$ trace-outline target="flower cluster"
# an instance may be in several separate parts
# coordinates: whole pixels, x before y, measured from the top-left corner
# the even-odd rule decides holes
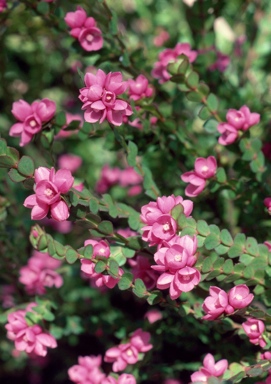
[[[87,17],[87,15],[84,9],[78,6],[76,12],[68,12],[64,19],[67,25],[71,28],[70,35],[78,40],[83,49],[87,51],[96,51],[101,49],[103,45],[103,40],[101,30],[97,28],[95,19],[91,17]]]
[[[249,341],[253,344],[258,345],[262,348],[266,346],[266,343],[262,336],[262,335],[265,330],[265,326],[263,322],[263,321],[253,318],[248,318],[247,321],[242,324],[242,326],[245,332],[249,338]]]
[[[123,269],[119,268],[119,276],[115,278],[109,275],[105,275],[100,273],[95,273],[95,263],[93,260],[97,258],[102,257],[107,259],[110,255],[110,248],[107,242],[103,240],[99,241],[90,239],[84,242],[84,246],[91,245],[93,248],[92,260],[86,259],[81,259],[81,271],[85,273],[87,277],[91,278],[91,279],[97,287],[101,287],[105,286],[109,288],[114,288],[123,273]]]
[[[102,167],[101,176],[96,185],[96,190],[100,193],[104,193],[110,188],[115,185],[119,185],[123,187],[129,187],[128,191],[128,195],[131,196],[141,193],[142,187],[138,184],[142,183],[142,177],[135,171],[133,167],[128,167],[123,170],[117,167],[111,168],[107,165]]]
[[[60,130],[55,137],[57,139],[64,139],[68,137],[78,133],[79,130],[78,129],[72,130],[66,130],[66,129],[70,123],[74,122],[78,122],[80,129],[83,125],[84,121],[82,116],[78,114],[76,114],[66,113],[66,124],[63,125]]]
[[[129,104],[124,100],[118,98],[118,96],[126,90],[127,86],[127,82],[122,82],[122,74],[119,72],[111,72],[107,75],[100,68],[95,75],[89,72],[85,75],[84,80],[86,86],[80,90],[80,94],[79,98],[83,103],[82,109],[84,110],[84,117],[87,122],[94,123],[98,121],[101,123],[106,119],[113,125],[120,126],[123,122],[123,116],[129,116],[133,113]]]
[[[233,109],[229,109],[226,115],[227,122],[219,123],[217,129],[223,135],[219,137],[218,142],[222,145],[228,145],[233,143],[237,139],[239,131],[244,131],[248,130],[252,126],[258,124],[260,120],[260,116],[258,113],[250,112],[250,109],[245,105],[238,110]]]
[[[134,280],[138,278],[142,279],[148,290],[153,290],[156,285],[157,280],[158,276],[156,272],[152,270],[150,262],[148,258],[142,255],[137,255],[135,259],[130,259],[128,262],[131,267],[131,272],[133,275]]]
[[[159,197],[156,202],[151,202],[141,208],[141,213],[140,217],[142,222],[147,225],[142,228],[143,232],[142,239],[147,242],[149,242],[150,246],[157,245],[161,244],[164,241],[168,241],[173,238],[176,234],[177,228],[177,223],[173,218],[171,214],[172,209],[179,204],[183,206],[184,214],[188,217],[191,213],[193,209],[193,202],[189,200],[185,200],[180,196],[175,197],[174,195]]]
[[[190,197],[194,197],[199,195],[204,189],[206,184],[206,180],[213,177],[216,173],[217,167],[217,163],[215,157],[211,156],[207,158],[197,158],[194,165],[195,170],[193,171],[185,172],[181,177],[182,180],[189,183],[185,190],[185,194]]]
[[[225,359],[219,360],[216,364],[213,355],[212,356],[209,352],[205,357],[203,361],[203,367],[200,368],[199,371],[195,372],[191,375],[191,379],[192,383],[194,382],[207,383],[208,377],[219,377],[223,375],[227,369],[228,367],[228,361]]]
[[[55,286],[57,289],[63,285],[63,279],[55,270],[60,266],[61,262],[49,256],[49,254],[34,251],[33,255],[28,261],[27,265],[22,267],[20,271],[19,281],[26,286],[25,287],[28,294],[33,294],[42,295],[46,293],[46,287],[51,287]]]
[[[140,360],[139,353],[145,353],[153,348],[152,344],[149,344],[150,338],[150,334],[141,330],[143,329],[137,329],[131,336],[128,343],[120,344],[107,350],[104,358],[105,362],[114,363],[112,368],[114,372],[118,372],[124,370],[128,364],[134,364]]]
[[[234,287],[227,293],[223,290],[215,286],[210,286],[209,291],[210,296],[208,296],[204,301],[202,307],[206,314],[202,319],[209,320],[214,320],[224,313],[227,314],[232,314],[235,310],[244,308],[248,306],[252,302],[254,295],[250,293],[249,289],[246,285],[242,284]]]
[[[177,61],[178,57],[183,54],[188,57],[190,63],[194,62],[197,56],[197,52],[192,50],[190,44],[186,43],[179,43],[172,49],[168,48],[161,52],[158,57],[159,61],[155,63],[152,72],[152,77],[159,79],[159,83],[161,84],[168,81],[171,77],[167,70],[168,63],[173,63]]]
[[[20,137],[20,146],[24,146],[30,142],[35,134],[42,130],[42,126],[50,121],[54,117],[56,110],[56,106],[54,102],[46,98],[39,101],[34,101],[31,105],[25,101],[21,100],[14,102],[11,111],[14,116],[19,122],[12,125],[9,132],[10,136]]]
[[[24,202],[24,206],[32,209],[31,214],[32,220],[40,220],[50,214],[53,219],[57,221],[65,221],[69,216],[69,209],[67,204],[63,199],[61,194],[66,194],[71,188],[73,186],[74,180],[70,171],[65,169],[61,169],[56,172],[54,168],[49,169],[45,167],[40,167],[35,170],[34,176],[35,184],[35,194],[28,196]]]
[[[42,328],[37,324],[30,326],[27,323],[25,317],[26,313],[31,311],[34,306],[36,306],[36,303],[32,303],[27,306],[26,310],[19,310],[8,314],[8,324],[4,325],[7,330],[7,338],[14,341],[15,347],[17,351],[24,351],[29,354],[35,354],[41,356],[47,356],[47,348],[57,348],[57,343],[53,336],[46,332],[43,332]]]
[[[180,296],[182,292],[190,292],[200,281],[201,276],[199,271],[192,266],[196,263],[196,258],[195,254],[197,249],[197,240],[195,236],[193,238],[186,235],[182,237],[176,236],[168,242],[164,242],[163,244],[154,255],[154,259],[157,265],[153,265],[152,268],[162,273],[157,282],[157,288],[163,290],[169,288],[169,293],[172,300],[176,299]]]
[[[0,0],[0,13],[4,11],[7,7],[7,5],[6,0]]]
[[[79,156],[72,154],[62,154],[58,159],[58,166],[59,168],[63,168],[68,170],[72,173],[76,172],[76,170],[80,168],[82,164],[82,158]]]
[[[135,80],[131,79],[127,81],[129,89],[128,88],[130,98],[136,101],[143,98],[150,97],[153,95],[153,88],[149,86],[148,80],[144,75],[140,74]]]
[[[68,371],[69,379],[77,384],[136,384],[136,381],[133,375],[124,373],[118,377],[118,379],[112,376],[107,376],[102,372],[101,367],[102,359],[100,355],[98,356],[86,356],[78,358],[78,364],[71,367]]]

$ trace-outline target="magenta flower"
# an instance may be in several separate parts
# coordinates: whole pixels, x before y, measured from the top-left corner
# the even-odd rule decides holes
[[[62,263],[58,260],[54,259],[47,254],[36,251],[34,251],[33,255],[28,261],[27,265],[21,268],[20,271],[19,281],[26,286],[25,287],[28,294],[33,294],[42,295],[46,293],[46,287],[51,287],[55,286],[57,289],[63,285],[63,280],[61,276],[55,271]]]
[[[129,88],[129,97],[134,100],[136,101],[142,98],[151,97],[153,93],[153,88],[149,86],[148,80],[145,76],[141,74],[134,80],[130,79],[127,81]]]
[[[194,197],[200,194],[204,188],[206,184],[206,180],[213,177],[215,175],[217,168],[217,163],[215,157],[210,156],[206,159],[201,157],[196,159],[194,167],[195,167],[195,170],[184,173],[181,177],[182,180],[189,183],[185,190],[185,194],[190,197]]]
[[[227,55],[226,55],[219,51],[216,51],[216,56],[217,54],[216,61],[216,62],[211,65],[210,65],[208,69],[211,71],[217,70],[221,72],[224,72],[228,67],[230,63],[230,57]]]
[[[105,374],[101,370],[101,365],[102,359],[100,355],[98,356],[86,356],[78,358],[78,364],[71,367],[68,371],[69,379],[77,384],[100,384],[105,377]]]
[[[248,130],[252,126],[258,124],[260,120],[260,115],[257,113],[252,113],[246,105],[244,105],[238,110],[233,109],[229,109],[226,115],[227,122],[219,123],[217,128],[220,133],[222,133],[222,136],[220,136],[218,142],[222,145],[228,145],[233,143],[237,139],[238,135],[238,131],[244,131]]]
[[[124,373],[123,374],[119,376],[117,383],[118,384],[136,384],[136,380],[134,376],[130,374]]]
[[[8,314],[8,322],[4,327],[8,330],[7,335],[8,339],[13,340],[17,351],[24,351],[27,353],[35,354],[39,356],[46,356],[47,352],[47,348],[57,348],[57,343],[53,336],[46,332],[43,332],[42,328],[37,324],[30,326],[26,323],[25,316],[27,311],[29,312],[37,303],[32,303],[27,306],[26,310],[21,310],[13,312]]]
[[[20,142],[20,146],[23,146],[29,143],[35,134],[42,130],[43,125],[51,120],[55,114],[56,110],[56,106],[54,102],[48,99],[43,99],[40,101],[34,101],[30,106],[26,101],[22,100],[17,101],[13,103],[12,111],[11,111],[14,116],[19,122],[15,124],[11,127],[9,132],[10,136],[21,137]]]
[[[89,51],[96,51],[101,49],[103,45],[103,41],[101,29],[97,28],[95,19],[91,17],[87,17],[87,15],[83,8],[78,6],[76,11],[67,13],[64,19],[67,25],[71,28],[70,35],[77,39],[84,50]]]
[[[127,261],[131,267],[131,271],[135,279],[139,278],[142,279],[145,284],[147,289],[150,290],[154,289],[158,276],[156,272],[151,269],[151,265],[148,258],[145,257],[141,255],[137,255],[135,259],[131,259]]]
[[[169,33],[166,31],[167,30],[161,29],[158,35],[154,37],[153,42],[154,45],[158,47],[163,46],[164,44],[170,37]]]
[[[80,122],[79,127],[80,129],[83,125],[84,121],[82,116],[78,114],[74,114],[66,113],[66,123],[61,129],[55,136],[56,139],[66,138],[75,134],[78,133],[79,130],[78,129],[74,130],[66,130],[67,127],[71,122],[76,121]]]
[[[265,330],[265,326],[263,322],[263,321],[253,318],[248,318],[247,321],[242,324],[242,326],[245,332],[249,338],[249,341],[254,344],[259,345],[263,348],[266,346],[266,343],[262,336],[262,335]]]
[[[181,204],[184,209],[184,213],[187,217],[191,214],[193,207],[193,203],[189,200],[185,200],[180,196],[174,197],[176,196],[172,195],[167,197],[165,196],[158,198],[156,202],[151,202],[141,208],[141,213],[140,217],[142,222],[147,225],[142,228],[143,232],[142,239],[147,242],[149,242],[151,246],[154,245],[160,244],[164,241],[168,241],[174,237],[176,233],[177,227],[176,221],[171,216],[171,211],[176,205]]]
[[[228,293],[228,298],[229,304],[227,308],[226,309],[226,313],[232,313],[237,309],[241,309],[247,307],[252,301],[254,297],[254,295],[250,293],[249,289],[246,285],[242,284],[243,285],[238,285],[232,288]]]
[[[122,81],[122,74],[119,72],[113,72],[106,75],[102,70],[98,69],[96,75],[89,72],[85,75],[84,79],[86,87],[80,89],[80,94],[79,98],[83,103],[84,117],[87,122],[94,123],[98,121],[101,123],[106,119],[112,124],[118,126],[122,125],[123,120],[123,116],[129,116],[133,113],[129,104],[125,101],[117,97],[127,89],[127,83]]]
[[[264,205],[268,208],[268,212],[271,213],[271,197],[267,197],[269,198],[265,198],[264,201]]]
[[[153,345],[149,343],[151,336],[149,332],[145,332],[140,328],[133,332],[133,333],[130,338],[130,342],[132,346],[133,346],[137,349],[139,353],[145,353],[152,349],[153,347]]]
[[[216,364],[213,355],[209,354],[207,354],[204,359],[203,362],[203,367],[202,367],[196,372],[191,375],[191,381],[194,382],[198,382],[207,383],[207,379],[212,376],[215,377],[220,377],[224,374],[228,367],[228,361],[225,359],[219,360]]]
[[[74,178],[72,176],[70,171],[64,169],[60,169],[56,173],[54,168],[49,169],[45,167],[40,167],[35,170],[34,178],[35,182],[35,194],[31,195],[25,199],[24,206],[32,209],[31,214],[31,220],[40,220],[50,214],[53,219],[57,221],[65,221],[69,216],[69,209],[61,194],[66,194],[71,188],[74,182]]]
[[[163,318],[162,314],[159,310],[155,309],[151,309],[145,313],[144,318],[146,318],[150,324],[152,324],[157,321],[161,320]]]
[[[208,320],[214,320],[218,318],[224,312],[228,305],[228,297],[227,293],[223,290],[215,286],[210,286],[209,291],[210,296],[209,296],[205,299],[203,304],[202,307],[204,311],[207,314],[201,319]]]
[[[7,7],[7,5],[6,0],[0,0],[0,13],[4,11]]]
[[[152,77],[159,79],[159,83],[161,84],[169,80],[171,76],[167,70],[167,66],[169,63],[173,63],[177,61],[178,57],[183,54],[186,55],[190,63],[191,63],[195,60],[197,56],[197,52],[192,50],[190,44],[186,43],[179,43],[172,49],[168,48],[161,52],[158,57],[159,61],[155,63],[152,72]]]
[[[82,158],[79,156],[71,154],[62,154],[58,159],[58,166],[59,168],[63,168],[68,170],[72,173],[76,172],[77,169],[81,167],[82,163]]]

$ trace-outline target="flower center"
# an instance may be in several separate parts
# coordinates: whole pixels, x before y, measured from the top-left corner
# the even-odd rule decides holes
[[[251,327],[252,332],[253,331],[257,331],[257,325],[255,324],[254,323]]]
[[[133,354],[131,349],[128,349],[126,353],[128,355],[126,356],[131,356]]]
[[[207,167],[206,165],[202,167],[202,171],[204,172],[208,171],[208,165]]]
[[[188,275],[184,276],[181,278],[185,281],[189,281],[190,280],[190,276]]]
[[[243,299],[242,295],[238,294],[234,296],[236,297],[235,298],[238,300],[242,300]]]
[[[49,198],[52,198],[54,195],[54,191],[52,189],[48,188],[46,188],[44,192],[44,195]]]
[[[35,128],[37,125],[37,123],[34,119],[30,121],[29,124],[32,128]]]
[[[90,44],[93,40],[93,35],[89,34],[86,36],[86,39]]]
[[[179,254],[180,255],[175,255],[174,260],[177,261],[181,261],[182,260],[182,256]]]
[[[106,92],[105,99],[106,102],[111,102],[114,97],[113,93],[110,92]]]
[[[170,226],[169,223],[165,223],[163,226],[163,230],[166,232],[170,230]]]

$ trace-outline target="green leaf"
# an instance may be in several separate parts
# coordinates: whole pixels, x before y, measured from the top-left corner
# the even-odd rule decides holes
[[[49,13],[50,8],[48,3],[44,2],[40,2],[39,4],[38,2],[37,8],[38,12],[42,14],[43,15],[45,15]]]
[[[215,248],[215,251],[220,255],[226,254],[228,252],[229,248],[230,247],[220,244],[219,246]]]
[[[227,259],[223,265],[222,270],[223,268],[223,272],[226,274],[228,274],[232,273],[232,272],[234,268],[234,267],[233,263],[231,259]]]
[[[228,246],[232,246],[233,245],[233,241],[232,237],[230,233],[227,229],[222,229],[221,231],[220,238],[222,243]]]
[[[60,111],[62,112],[57,113],[55,117],[55,124],[60,127],[62,128],[66,123],[66,113],[64,111]]]
[[[122,247],[122,251],[124,255],[126,258],[130,258],[134,257],[135,253],[135,250],[125,247]]]
[[[184,211],[184,208],[182,204],[177,204],[171,211],[170,213],[173,218],[173,219],[177,220],[181,213],[182,215]]]
[[[201,102],[202,100],[202,95],[199,93],[195,91],[190,91],[192,92],[188,92],[186,95],[187,99],[194,102]]]
[[[214,112],[216,112],[218,108],[218,104],[219,104],[217,97],[214,94],[210,93],[207,98],[207,104],[210,110]]]
[[[117,13],[115,11],[111,10],[112,15],[109,25],[109,30],[112,35],[117,35],[118,31],[118,20]]]
[[[197,229],[199,234],[203,236],[206,236],[210,234],[209,226],[208,225],[205,221],[201,220],[200,219],[197,223]]]
[[[202,120],[206,120],[211,116],[211,112],[209,110],[206,106],[203,106],[199,112],[198,115]]]
[[[77,260],[79,256],[79,255],[74,249],[70,248],[68,248],[66,252],[65,257],[68,263],[71,264],[75,263]]]
[[[248,253],[254,256],[259,256],[259,251],[258,244],[255,238],[251,237],[248,237],[245,244],[247,253]]]
[[[220,246],[220,241],[219,237],[215,234],[212,233],[206,237],[205,244],[206,249],[210,250],[216,248],[219,244]]]
[[[200,84],[199,82],[198,90],[202,95],[207,96],[209,94],[210,90],[207,84],[206,84],[202,82]]]
[[[26,177],[21,175],[17,170],[18,169],[12,168],[11,168],[8,173],[9,176],[12,181],[18,183],[16,182],[21,182],[25,180],[26,178]]]
[[[103,197],[104,202],[108,205],[109,215],[114,218],[116,218],[118,215],[118,211],[116,206],[112,198],[109,194],[104,194]]]
[[[92,259],[93,253],[93,246],[90,244],[89,244],[84,247],[84,251],[83,252],[84,258],[88,259]]]
[[[138,154],[138,149],[136,144],[131,141],[129,141],[128,146],[128,150],[127,161],[129,165],[133,167],[136,166],[136,158]]]
[[[226,172],[225,172],[224,168],[220,167],[217,170],[216,174],[216,178],[218,182],[222,184],[226,182],[227,180]]]
[[[161,301],[162,295],[161,291],[152,291],[150,296],[148,296],[147,301],[150,305],[154,305],[160,303]]]
[[[0,156],[6,155],[7,147],[6,140],[1,138],[0,141]]]
[[[31,176],[35,173],[34,172],[35,169],[33,160],[28,156],[22,156],[18,164],[18,170],[22,175],[27,176]]]
[[[195,89],[197,88],[199,81],[199,77],[198,73],[197,73],[193,71],[193,72],[190,73],[186,79],[186,83],[190,88]]]
[[[213,134],[217,132],[217,130],[218,122],[214,119],[212,118],[210,119],[205,122],[203,126],[205,131],[208,133]]]
[[[136,279],[135,282],[133,290],[133,293],[137,296],[141,298],[145,296],[147,291],[144,282],[140,279]]]
[[[117,278],[119,275],[119,266],[117,262],[113,259],[109,259],[109,265],[108,263],[109,269],[108,267],[108,272],[112,277]]]
[[[188,57],[182,54],[183,55],[180,55],[178,59],[178,63],[179,63],[181,59],[182,60],[180,66],[179,64],[178,71],[176,71],[180,74],[184,75],[188,69],[190,65],[188,58]]]
[[[211,271],[211,270],[213,266],[213,261],[211,257],[206,257],[203,262],[202,267],[202,273],[205,273]]]
[[[98,224],[98,231],[102,233],[103,234],[108,235],[112,235],[114,231],[112,223],[109,221],[103,221]]]
[[[239,261],[245,265],[246,266],[250,264],[254,259],[251,255],[245,254],[241,254],[239,258]]]
[[[129,272],[125,272],[121,277],[121,278],[118,283],[118,286],[120,290],[126,290],[130,288],[132,284],[133,278],[133,274]]]
[[[105,271],[107,267],[107,265],[105,261],[101,260],[100,260],[95,264],[95,268],[94,268],[96,273],[101,273]]]
[[[6,151],[6,155],[0,156],[0,168],[6,168],[17,167],[17,165],[19,161],[20,156],[18,151],[15,148],[11,147],[7,147]]]

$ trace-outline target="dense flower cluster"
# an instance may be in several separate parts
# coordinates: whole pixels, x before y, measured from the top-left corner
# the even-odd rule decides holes
[[[101,287],[105,286],[109,288],[113,288],[118,282],[120,278],[123,273],[123,269],[119,268],[119,276],[115,278],[111,276],[95,272],[95,263],[93,260],[99,257],[109,258],[110,254],[110,248],[107,242],[103,240],[99,241],[90,239],[84,242],[84,246],[91,245],[93,248],[92,260],[86,259],[81,259],[81,271],[85,273],[85,275],[91,279],[97,287]]]
[[[153,89],[149,84],[148,80],[144,75],[140,74],[135,80],[131,79],[127,80],[128,85],[129,97],[134,100],[136,101],[142,98],[151,97],[153,94]]]
[[[185,190],[185,194],[190,197],[194,197],[199,195],[204,189],[206,184],[206,180],[213,177],[216,173],[217,167],[217,163],[215,157],[211,156],[207,158],[197,158],[194,165],[195,169],[194,171],[185,172],[185,173],[181,175],[181,179],[185,182],[189,183]]]
[[[96,75],[89,72],[85,75],[84,80],[86,86],[80,90],[80,94],[79,98],[83,103],[82,109],[84,110],[84,117],[87,122],[94,123],[98,121],[101,123],[106,119],[112,124],[118,126],[122,125],[123,121],[123,116],[129,116],[133,113],[129,104],[124,100],[118,98],[118,96],[124,92],[127,88],[127,82],[122,82],[122,74],[119,72],[111,72],[107,74],[99,68]]]
[[[104,193],[114,185],[119,185],[123,187],[129,187],[128,191],[128,195],[131,196],[141,193],[142,187],[138,184],[141,184],[143,179],[134,169],[133,167],[128,167],[123,170],[117,167],[110,168],[108,164],[102,167],[100,178],[96,185],[96,190],[100,193]]]
[[[140,255],[137,255],[135,259],[131,259],[129,260],[129,264],[131,267],[131,271],[135,280],[136,279],[138,278],[142,279],[148,290],[153,290],[156,285],[157,280],[158,276],[156,272],[152,270],[150,262],[148,258],[144,256],[139,254]]]
[[[20,351],[24,351],[29,354],[35,354],[41,356],[46,356],[47,352],[47,348],[57,348],[57,343],[54,337],[47,332],[44,332],[40,326],[36,324],[31,326],[28,325],[25,318],[26,313],[31,311],[33,307],[35,307],[37,303],[30,303],[25,310],[19,310],[8,314],[8,324],[4,327],[8,330],[7,335],[8,339],[13,340],[15,345],[16,350]]]
[[[30,142],[35,134],[42,130],[42,126],[50,121],[54,117],[56,110],[56,106],[54,102],[46,98],[39,101],[34,101],[31,105],[24,100],[20,100],[13,103],[12,111],[11,111],[14,116],[19,122],[12,125],[9,132],[10,136],[20,137],[20,146],[24,146]]]
[[[63,284],[63,280],[59,273],[58,274],[55,270],[61,265],[61,261],[54,259],[47,254],[36,251],[34,251],[33,255],[28,261],[27,265],[22,267],[20,271],[19,281],[26,286],[25,287],[28,294],[33,294],[42,295],[46,293],[46,287],[53,287],[60,288]]]
[[[190,63],[194,62],[197,56],[197,52],[192,50],[190,44],[186,43],[179,43],[172,49],[168,48],[161,52],[158,57],[159,61],[155,63],[152,72],[152,77],[159,79],[159,83],[161,84],[168,81],[171,77],[167,70],[168,63],[173,63],[177,60],[180,55],[184,55],[188,57]]]
[[[114,372],[118,372],[124,370],[128,364],[135,364],[140,359],[139,356],[140,353],[145,353],[152,349],[152,344],[149,344],[150,338],[150,334],[141,330],[143,329],[137,329],[131,336],[128,343],[120,344],[107,350],[104,358],[105,362],[113,363],[112,368]]]
[[[67,13],[64,19],[67,25],[71,28],[70,35],[77,39],[84,50],[89,51],[96,51],[101,49],[103,45],[103,40],[101,30],[97,27],[95,19],[92,17],[88,17],[84,9],[78,6],[76,11]]]
[[[154,259],[157,265],[153,265],[152,268],[162,273],[157,282],[157,288],[161,289],[165,289],[169,288],[169,293],[172,300],[176,299],[180,296],[182,292],[190,292],[200,281],[201,276],[199,271],[193,267],[196,262],[196,258],[195,254],[197,250],[197,237],[192,237],[186,235],[182,237],[176,236],[169,241],[163,243],[163,244],[154,255]]]
[[[162,244],[163,241],[168,241],[173,238],[176,234],[177,226],[176,222],[171,215],[171,212],[174,207],[179,204],[183,206],[184,213],[187,217],[190,215],[193,209],[193,202],[189,200],[185,200],[180,196],[174,197],[176,196],[172,195],[167,197],[166,196],[158,197],[157,202],[151,202],[141,208],[141,213],[140,217],[142,222],[147,225],[142,228],[143,233],[142,238],[144,241],[149,242],[150,246]]]
[[[31,214],[32,220],[40,220],[50,214],[53,219],[57,221],[65,221],[69,216],[69,209],[67,204],[62,198],[61,194],[66,194],[71,188],[73,186],[74,180],[70,171],[65,169],[61,169],[56,172],[54,168],[49,169],[45,167],[40,167],[35,170],[34,178],[35,182],[35,194],[31,195],[25,199],[24,206],[32,209]]]
[[[202,307],[206,314],[202,319],[209,320],[214,320],[224,313],[227,314],[232,314],[235,310],[244,308],[248,306],[252,302],[254,295],[250,293],[249,288],[244,284],[233,287],[228,293],[223,290],[215,286],[211,286],[209,290],[209,295],[204,301]]]
[[[205,357],[203,361],[203,367],[200,368],[199,371],[195,372],[191,375],[191,379],[192,383],[194,382],[207,383],[208,377],[220,377],[224,374],[228,367],[228,361],[225,359],[219,360],[216,364],[213,355],[212,356],[209,352]]]
[[[219,137],[218,142],[223,145],[228,145],[233,143],[237,139],[239,131],[244,131],[248,130],[252,126],[258,124],[260,120],[260,116],[258,113],[250,112],[250,109],[245,105],[238,110],[233,109],[229,109],[226,115],[227,122],[219,123],[217,129],[223,135]]]

